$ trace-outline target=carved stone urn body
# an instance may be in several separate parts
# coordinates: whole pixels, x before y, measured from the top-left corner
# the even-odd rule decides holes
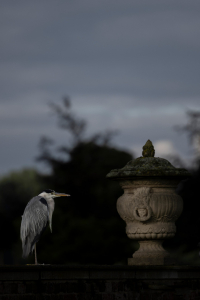
[[[162,265],[166,263],[169,255],[164,249],[162,244],[165,239],[174,237],[176,230],[175,222],[180,215],[183,209],[183,202],[181,197],[175,191],[177,186],[180,181],[190,176],[189,172],[184,169],[178,169],[171,165],[167,160],[156,157],[149,157],[146,155],[129,162],[124,168],[113,170],[106,177],[118,180],[125,193],[117,200],[117,209],[120,216],[126,223],[126,233],[129,238],[137,240],[140,245],[139,250],[134,253],[132,258],[128,259],[128,265]]]

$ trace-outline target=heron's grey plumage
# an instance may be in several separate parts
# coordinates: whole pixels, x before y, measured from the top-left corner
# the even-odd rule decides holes
[[[49,201],[45,199],[41,196],[36,196],[30,200],[26,207],[23,215],[22,218],[20,234],[21,236],[23,253],[23,257],[27,257],[34,249],[34,245],[36,244],[39,239],[41,235],[47,226],[49,221],[50,229],[53,227],[51,226],[52,220],[52,216],[54,208],[54,200],[50,201],[51,203],[48,204]]]
[[[23,257],[27,257],[35,248],[35,262],[37,265],[36,245],[41,235],[49,223],[50,229],[52,232],[52,217],[55,205],[53,198],[57,197],[66,196],[71,196],[63,193],[58,193],[52,190],[47,189],[43,192],[29,201],[25,209],[24,213],[22,217],[20,232],[20,236],[22,241]]]

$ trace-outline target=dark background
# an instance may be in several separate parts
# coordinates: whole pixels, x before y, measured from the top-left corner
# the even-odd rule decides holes
[[[21,242],[19,236],[21,216],[28,201],[43,190],[49,188],[62,192],[70,193],[71,197],[67,198],[57,198],[56,202],[52,225],[53,231],[51,235],[48,227],[37,245],[38,259],[40,263],[63,264],[126,264],[127,260],[138,247],[138,243],[128,239],[125,233],[125,224],[118,215],[116,208],[116,200],[123,192],[118,183],[106,179],[106,174],[112,169],[123,167],[126,163],[134,158],[130,153],[115,148],[112,144],[112,137],[116,132],[97,133],[89,138],[84,138],[84,132],[87,126],[85,120],[78,118],[73,112],[69,98],[65,97],[61,106],[51,103],[51,108],[58,120],[59,127],[66,132],[68,138],[63,142],[63,146],[57,148],[51,137],[41,137],[39,152],[36,159],[39,163],[48,165],[51,171],[47,174],[43,174],[33,169],[24,169],[18,172],[11,173],[0,180],[0,225],[1,243],[0,254],[2,264],[15,264],[34,263],[33,255],[26,260],[22,260]],[[193,166],[190,170],[193,175],[180,191],[184,201],[184,210],[177,223],[177,233],[175,238],[165,242],[165,246],[174,256],[178,255],[179,263],[188,263],[199,264],[197,257],[197,245],[200,240],[200,219],[199,215],[200,203],[200,195],[199,191],[200,181],[198,166],[198,156],[196,156]],[[184,126],[175,129],[188,133],[191,140],[199,136],[199,127],[200,113],[188,111],[189,122]],[[176,166],[184,166],[184,162],[178,157],[169,157]]]

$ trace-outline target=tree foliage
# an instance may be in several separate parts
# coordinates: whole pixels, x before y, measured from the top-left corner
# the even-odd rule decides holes
[[[196,157],[196,161],[199,161],[200,159],[200,111],[188,110],[186,113],[187,121],[187,123],[188,124],[175,126],[175,129],[180,132],[183,132],[187,134],[189,140],[189,144],[193,146],[194,150],[194,153]]]
[[[200,264],[198,256],[198,250],[197,246],[200,241],[200,219],[199,215],[200,205],[200,188],[199,190],[200,184],[200,111],[192,111],[190,110],[186,112],[187,118],[187,125],[176,126],[176,128],[179,132],[183,132],[187,133],[188,137],[189,144],[193,146],[195,151],[195,157],[194,162],[191,166],[189,170],[191,174],[191,177],[184,181],[181,188],[179,193],[183,200],[183,211],[176,223],[177,228],[177,232],[174,238],[165,242],[165,245],[172,249],[178,253],[178,258],[179,263],[189,263]]]
[[[112,169],[123,167],[128,161],[132,159],[132,155],[124,151],[115,149],[110,142],[114,132],[97,133],[89,138],[85,136],[87,122],[80,119],[73,113],[69,99],[65,98],[62,106],[51,104],[54,113],[57,117],[59,126],[67,132],[68,139],[56,152],[52,151],[51,146],[54,142],[50,137],[42,137],[40,144],[40,153],[37,159],[42,163],[46,163],[50,167],[51,173],[44,176],[32,170],[25,170],[21,172],[12,174],[0,181],[1,212],[2,223],[6,224],[6,231],[4,235],[4,245],[2,249],[8,258],[3,261],[7,263],[23,263],[21,258],[21,243],[19,239],[20,220],[25,206],[30,199],[46,188],[50,188],[60,192],[70,193],[72,197],[56,199],[56,203],[53,218],[53,234],[47,229],[37,245],[39,262],[59,264],[71,263],[90,264],[103,264],[126,263],[126,259],[133,253],[136,244],[129,241],[125,233],[125,225],[116,211],[116,201],[122,192],[118,184],[105,178],[107,173]],[[32,255],[25,263],[31,263],[35,260]]]
[[[71,141],[59,148],[62,153],[62,159],[55,155],[50,151],[48,139],[42,141],[41,153],[38,159],[48,164],[51,169],[51,175],[43,178],[45,185],[58,191],[70,193],[72,197],[65,200],[61,199],[56,201],[56,208],[53,220],[53,236],[46,236],[48,243],[51,238],[53,252],[48,259],[52,262],[57,263],[74,263],[97,264],[112,264],[118,262],[125,262],[128,252],[132,253],[134,249],[135,244],[129,242],[126,236],[124,223],[117,214],[116,207],[116,200],[122,192],[118,184],[105,178],[107,173],[112,169],[123,167],[132,157],[129,153],[115,149],[110,144],[110,140],[114,132],[98,133],[86,139],[84,135],[86,127],[86,122],[77,118],[70,110],[71,108],[69,100],[65,99],[62,108],[55,104],[52,106],[58,118],[60,127],[70,132],[71,137]],[[48,257],[41,248],[41,255],[44,260]]]
[[[67,134],[65,144],[58,148],[56,153],[51,147],[54,142],[51,137],[42,137],[40,143],[40,153],[37,159],[41,163],[46,163],[52,171],[48,174],[39,174],[36,170],[25,169],[21,171],[12,173],[0,179],[0,228],[2,241],[0,251],[0,263],[33,263],[35,257],[31,257],[26,261],[21,260],[21,243],[19,235],[21,216],[28,201],[47,187],[60,192],[70,193],[72,197],[56,199],[56,203],[53,218],[53,233],[47,230],[37,245],[39,262],[55,264],[126,264],[126,261],[138,247],[137,243],[127,238],[125,231],[125,224],[119,216],[116,210],[116,200],[123,192],[117,182],[107,180],[105,176],[111,169],[120,168],[133,158],[131,154],[113,147],[111,141],[114,132],[110,131],[102,133],[98,133],[86,138],[87,124],[85,120],[80,119],[73,113],[69,99],[65,98],[62,105],[51,104],[54,113],[58,120],[58,124]],[[193,176],[185,183],[181,195],[184,201],[184,210],[177,222],[177,233],[174,239],[165,242],[165,247],[179,251],[179,263],[184,255],[182,249],[188,253],[195,249],[200,239],[199,197],[200,171],[196,168],[193,172]],[[200,113],[189,113],[189,123],[177,129],[188,133],[191,140],[197,140],[200,130],[199,124]],[[190,256],[186,263],[193,262]]]

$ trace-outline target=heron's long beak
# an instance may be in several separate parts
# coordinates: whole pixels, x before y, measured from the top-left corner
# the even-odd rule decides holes
[[[71,195],[68,194],[60,193],[54,192],[54,196],[57,197],[66,196],[64,197],[69,196]]]

